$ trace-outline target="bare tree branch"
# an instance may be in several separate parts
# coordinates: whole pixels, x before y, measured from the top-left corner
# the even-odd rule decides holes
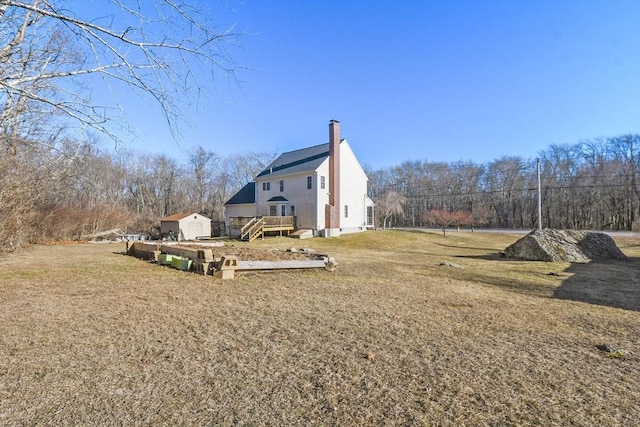
[[[227,48],[234,45],[240,35],[232,30],[217,31],[206,20],[200,10],[186,0],[155,0],[151,2],[127,2],[120,0],[109,0],[103,16],[89,17],[65,8],[60,0],[0,0],[0,118],[0,133],[20,135],[25,140],[33,128],[29,122],[42,114],[57,114],[60,120],[69,119],[84,127],[90,127],[117,141],[120,137],[112,128],[115,124],[112,110],[91,100],[91,90],[83,89],[96,83],[91,76],[98,76],[113,96],[115,107],[123,113],[119,99],[125,87],[132,94],[151,99],[159,107],[175,139],[179,136],[180,108],[190,98],[187,94],[194,90],[199,94],[211,87],[214,77],[221,75],[234,81],[237,66]]]

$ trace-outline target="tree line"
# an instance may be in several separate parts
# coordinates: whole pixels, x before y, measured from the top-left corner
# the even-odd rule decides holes
[[[0,156],[0,248],[5,249],[17,249],[26,243],[81,239],[106,230],[118,229],[123,232],[157,234],[160,218],[182,212],[198,212],[213,219],[215,233],[222,233],[224,219],[223,206],[228,199],[274,158],[273,153],[255,152],[222,157],[199,146],[189,152],[187,160],[182,162],[163,154],[140,155],[130,150],[101,150],[95,142],[74,143],[68,141],[48,150],[41,144],[20,144],[21,149],[14,154]]]
[[[276,153],[253,152],[225,157],[199,146],[189,151],[186,160],[181,162],[164,154],[138,154],[131,150],[104,150],[96,140],[78,141],[65,140],[53,146],[39,142],[20,141],[20,149],[0,156],[0,243],[3,249],[16,249],[25,243],[79,239],[110,229],[157,234],[160,218],[179,212],[198,212],[213,219],[215,235],[223,233],[224,203],[273,159]],[[572,145],[553,145],[539,153],[539,159],[504,157],[488,163],[408,161],[394,167],[368,170],[370,194],[376,204],[376,218],[378,226],[441,227],[535,228],[537,223],[537,167],[540,162],[542,222],[545,227],[579,229],[640,230],[640,134],[585,140]]]
[[[505,228],[535,228],[538,220],[537,210],[538,164],[540,171],[542,221],[543,227],[606,230],[640,230],[640,134],[630,134],[621,136],[597,138],[564,145],[553,145],[538,154],[538,159],[524,159],[520,157],[504,157],[488,163],[407,161],[398,166],[380,169],[368,169],[370,194],[376,203],[376,215],[379,226],[439,227],[445,229],[450,226]]]

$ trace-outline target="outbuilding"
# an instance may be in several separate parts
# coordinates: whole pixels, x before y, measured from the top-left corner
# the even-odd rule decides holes
[[[211,219],[197,213],[182,213],[169,216],[165,218],[161,219],[161,232],[163,236],[168,237],[172,236],[177,240],[194,240],[200,238],[209,238],[211,235]]]

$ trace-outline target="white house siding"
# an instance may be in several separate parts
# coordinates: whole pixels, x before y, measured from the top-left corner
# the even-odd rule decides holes
[[[239,237],[240,233],[240,230],[234,230],[230,229],[229,224],[229,217],[252,217],[256,216],[256,204],[253,203],[249,204],[243,204],[225,205],[225,226],[226,234],[232,237]]]
[[[269,208],[270,204],[266,203],[269,199],[280,194],[277,187],[277,181],[269,176],[267,179],[256,180],[256,194],[257,216],[270,216]],[[263,183],[268,182],[270,186],[270,190],[263,190]]]
[[[340,227],[342,233],[361,231],[366,228],[367,183],[368,179],[365,173],[348,143],[344,139],[340,145],[340,176],[341,182],[340,199]],[[345,217],[345,205],[348,206],[348,217]]]
[[[281,216],[280,206],[285,206],[287,216],[291,216],[291,206],[295,206],[296,225],[298,229],[315,228],[316,218],[314,217],[315,205],[315,193],[314,188],[310,189],[307,188],[307,177],[311,176],[313,181],[315,177],[313,172],[307,172],[298,174],[269,176],[269,179],[256,179],[258,216],[270,216],[270,206],[276,205],[276,216]],[[278,202],[270,202],[267,200],[278,196],[284,197],[288,201]],[[270,190],[262,190],[263,186],[263,182],[270,182]],[[280,192],[279,180],[284,180],[284,191]]]
[[[318,232],[325,229],[325,212],[326,206],[329,202],[329,159],[327,158],[318,168],[314,183],[314,187],[317,199],[317,203],[315,208],[316,222]],[[325,176],[325,188],[321,190],[321,177]]]
[[[228,205],[226,208],[228,213],[227,217],[252,217],[256,216],[256,205],[252,203],[253,204],[246,204]]]

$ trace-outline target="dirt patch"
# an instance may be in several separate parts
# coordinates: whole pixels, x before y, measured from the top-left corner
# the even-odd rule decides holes
[[[625,260],[626,256],[621,252],[612,238],[608,234],[588,231],[545,229],[543,230],[535,230],[511,245],[505,249],[504,254],[509,258],[532,261],[563,262],[581,263],[596,260]]]
[[[318,255],[315,251],[308,249],[288,249],[284,250],[278,249],[261,249],[245,247],[227,246],[220,248],[215,248],[214,253],[216,259],[222,255],[235,255],[239,260],[256,261],[278,261],[301,260],[310,260],[322,259],[322,255]]]

